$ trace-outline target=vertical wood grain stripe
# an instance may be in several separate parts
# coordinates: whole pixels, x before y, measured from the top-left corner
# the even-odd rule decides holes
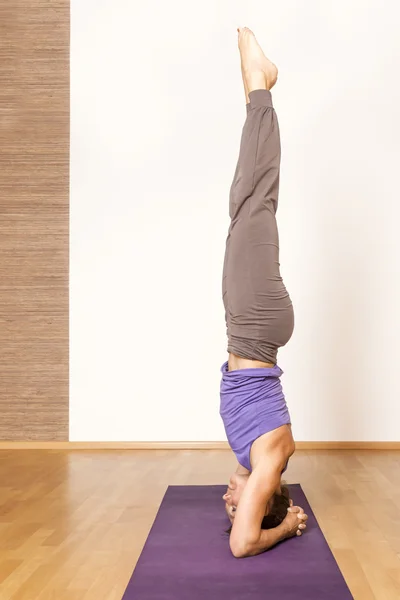
[[[68,440],[68,314],[69,190],[69,0],[0,0],[0,310],[0,440]]]

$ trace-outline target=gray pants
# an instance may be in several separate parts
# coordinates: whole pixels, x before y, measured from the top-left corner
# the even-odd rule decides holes
[[[271,93],[266,90],[256,90],[250,93],[250,102],[247,106],[247,117],[242,134],[239,157],[230,193],[229,213],[231,220],[227,239],[223,271],[223,297],[228,339],[228,351],[240,357],[276,364],[278,348],[285,345],[293,334],[294,318],[292,303],[280,274],[278,229],[275,216],[278,202],[280,155],[280,139],[277,117],[272,105]]]

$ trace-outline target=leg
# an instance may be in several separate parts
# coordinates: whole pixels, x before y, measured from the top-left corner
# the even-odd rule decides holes
[[[243,130],[238,163],[231,189],[229,209],[231,220],[227,241],[223,278],[223,290],[228,336],[228,351],[237,357],[267,364],[275,364],[278,347],[285,345],[293,331],[293,311],[290,299],[280,275],[279,264],[279,239],[275,215],[278,203],[280,152],[280,143],[278,121],[272,105],[271,93],[268,89],[268,77],[264,76],[264,89],[252,89],[253,81],[261,82],[261,75],[248,78],[249,98],[250,102],[247,106],[247,117]]]

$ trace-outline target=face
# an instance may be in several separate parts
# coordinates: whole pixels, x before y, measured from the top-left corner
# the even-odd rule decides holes
[[[232,524],[233,522],[237,506],[239,502],[242,493],[246,486],[248,479],[249,475],[239,475],[235,473],[231,475],[226,493],[224,494],[223,499],[225,502],[225,509],[230,520]]]

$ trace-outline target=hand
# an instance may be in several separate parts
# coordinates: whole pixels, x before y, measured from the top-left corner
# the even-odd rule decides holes
[[[230,494],[226,493],[222,498],[225,502],[225,510],[230,521],[233,526],[233,521],[235,516],[236,510],[237,507],[232,504],[232,497]]]
[[[304,512],[302,508],[298,506],[293,506],[293,502],[294,501],[290,500],[290,506],[287,515],[283,521],[282,524],[285,530],[285,537],[288,538],[295,536],[301,536],[303,532],[306,528],[306,524],[308,517]]]

